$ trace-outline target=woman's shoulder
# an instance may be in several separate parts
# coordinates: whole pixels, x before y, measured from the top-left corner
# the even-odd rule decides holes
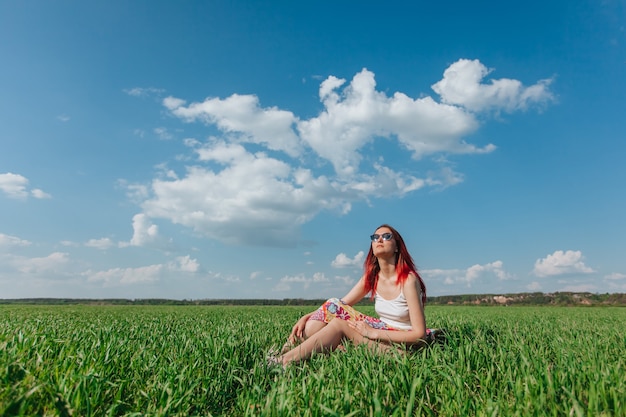
[[[412,284],[418,282],[418,278],[416,273],[414,272],[409,272],[406,279],[405,284],[407,283]]]
[[[416,290],[418,294],[421,294],[421,287],[419,283],[419,280],[415,272],[410,272],[407,276],[406,280],[404,283],[404,289],[408,288]]]

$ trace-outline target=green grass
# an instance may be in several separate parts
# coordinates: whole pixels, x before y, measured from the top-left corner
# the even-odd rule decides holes
[[[308,309],[302,307],[78,306],[0,306],[0,416],[40,415],[61,416],[175,415],[228,416],[234,415],[439,416],[599,416],[626,416],[626,308],[476,307],[427,307],[427,320],[431,327],[446,327],[449,331],[448,343],[403,356],[376,356],[359,347],[347,346],[347,352],[315,357],[308,363],[291,367],[284,374],[263,366],[268,347],[281,344],[297,318]]]

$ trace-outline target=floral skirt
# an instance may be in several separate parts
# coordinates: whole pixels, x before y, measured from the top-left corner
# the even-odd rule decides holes
[[[325,323],[329,323],[332,319],[337,318],[347,321],[363,321],[373,328],[383,330],[400,330],[390,326],[379,319],[379,318],[368,316],[358,311],[351,306],[345,303],[341,299],[335,298],[331,298],[321,305],[308,320],[313,320],[322,321]]]
[[[374,329],[400,331],[406,331],[408,330],[395,328],[387,324],[378,318],[365,315],[344,302],[340,299],[336,298],[331,298],[321,305],[309,318],[309,320],[315,320],[327,323],[336,318],[347,321],[363,321]],[[443,329],[433,329],[427,328],[426,333],[425,342],[429,344],[437,342],[445,342],[447,332]],[[414,346],[419,348],[419,344]]]

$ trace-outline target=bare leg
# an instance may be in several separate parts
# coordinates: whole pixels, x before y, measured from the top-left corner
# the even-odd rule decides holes
[[[323,321],[315,320],[308,320],[305,326],[304,335],[303,335],[305,340],[307,339],[325,327],[328,324]]]
[[[356,344],[366,343],[373,348],[379,347],[379,344],[363,337],[360,333],[350,327],[346,321],[335,319],[312,335],[301,344],[281,356],[283,367],[294,361],[300,361],[309,359],[314,352],[327,352],[332,351],[338,347],[345,338],[352,340]]]
[[[322,329],[328,324],[323,321],[317,320],[308,320],[306,323],[302,339],[299,341],[301,342],[307,339]],[[297,344],[289,339],[283,346],[280,353],[283,354],[294,348]]]

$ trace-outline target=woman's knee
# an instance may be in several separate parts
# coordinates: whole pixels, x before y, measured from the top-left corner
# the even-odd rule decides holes
[[[310,337],[317,332],[322,329],[327,325],[324,321],[312,320],[308,320],[305,325],[303,337],[306,339]]]
[[[350,328],[350,327],[347,321],[338,319],[340,320],[333,320],[328,323],[328,326],[332,326],[332,327],[343,331],[346,329]]]

